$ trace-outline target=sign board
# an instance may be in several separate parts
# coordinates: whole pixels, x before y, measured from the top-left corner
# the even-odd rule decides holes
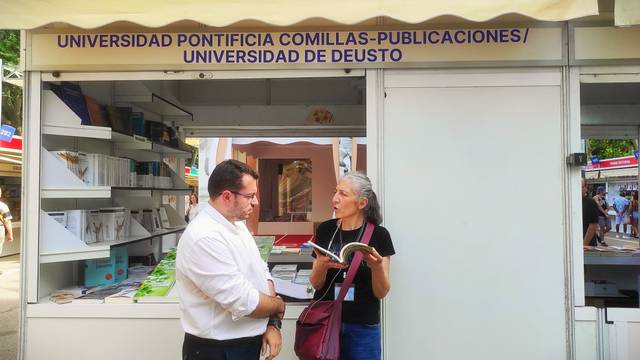
[[[258,68],[298,68],[306,65],[315,68],[380,67],[406,66],[413,64],[463,62],[526,61],[560,62],[563,58],[563,29],[559,27],[524,28],[516,28],[342,31],[242,32],[88,32],[66,33],[29,33],[30,52],[27,56],[27,66],[29,70],[108,70]]]
[[[633,27],[625,28],[603,27],[574,27],[574,43],[573,41],[574,50],[573,59],[578,62],[585,62],[599,60],[621,60],[640,59],[640,28]]]
[[[11,142],[12,139],[16,129],[14,127],[7,125],[3,125],[1,126],[0,127],[0,140],[6,142]]]
[[[587,164],[586,169],[587,171],[594,170],[614,169],[618,168],[637,167],[638,165],[638,158],[635,156],[630,156],[608,159],[599,160],[593,155],[591,163]]]

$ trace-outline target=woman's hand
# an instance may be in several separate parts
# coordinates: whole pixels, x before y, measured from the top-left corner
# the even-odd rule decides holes
[[[328,269],[344,269],[348,267],[348,265],[343,265],[339,263],[332,261],[330,257],[323,255],[314,249],[316,257],[313,262],[312,269],[310,276],[310,282],[314,289],[317,290],[321,289],[324,286]]]
[[[329,269],[344,269],[348,268],[348,264],[343,264],[333,261],[329,256],[325,256],[316,249],[314,249],[316,256],[316,260],[315,258],[316,263],[320,270],[325,271]]]
[[[383,263],[383,258],[374,248],[372,253],[364,254],[363,258],[369,268],[373,271],[378,271],[382,269]]]

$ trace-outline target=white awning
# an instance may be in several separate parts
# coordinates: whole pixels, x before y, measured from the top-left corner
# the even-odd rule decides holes
[[[0,4],[0,29],[32,29],[55,23],[64,23],[83,28],[94,28],[121,21],[125,21],[148,27],[159,27],[183,20],[190,20],[214,27],[229,26],[244,20],[253,20],[272,25],[285,26],[296,24],[309,19],[320,19],[339,24],[355,24],[381,16],[407,23],[420,23],[439,16],[451,15],[473,21],[486,21],[505,14],[518,14],[542,21],[560,21],[598,14],[598,0],[460,0],[436,1],[414,0],[326,0],[322,1],[296,0],[185,0],[178,1],[156,0],[120,0],[98,1],[74,0],[2,0]]]
[[[615,26],[625,26],[640,25],[640,1],[636,0],[615,0],[615,8],[614,12],[615,16]]]

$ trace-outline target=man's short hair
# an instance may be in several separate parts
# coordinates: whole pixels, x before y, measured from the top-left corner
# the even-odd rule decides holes
[[[210,198],[215,198],[220,195],[223,191],[227,190],[237,192],[242,188],[242,179],[245,173],[257,180],[258,179],[258,175],[256,171],[247,165],[237,160],[225,160],[216,166],[208,180],[208,190]]]

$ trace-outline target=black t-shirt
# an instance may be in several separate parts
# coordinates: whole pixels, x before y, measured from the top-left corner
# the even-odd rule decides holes
[[[380,301],[374,296],[371,281],[371,271],[363,260],[353,281],[355,286],[354,301],[343,301],[342,314],[342,321],[346,323],[365,324],[378,324],[380,320]],[[333,241],[330,250],[337,254],[342,246],[348,243],[356,241],[357,237],[363,233],[362,227],[354,230],[336,230],[337,219],[333,219],[322,223],[317,228],[315,240],[318,245],[327,249],[333,235]],[[375,226],[369,245],[375,248],[378,253],[384,257],[393,255],[395,252],[389,232],[383,226]],[[346,270],[328,269],[324,287],[315,292],[314,299],[331,300],[335,300],[335,283],[342,283],[346,274]]]
[[[595,200],[587,196],[583,196],[582,201],[582,211],[583,233],[583,237],[586,233],[589,225],[594,223],[597,224],[599,219],[598,220],[600,212],[597,207]],[[590,239],[590,244],[592,243],[592,239]]]

